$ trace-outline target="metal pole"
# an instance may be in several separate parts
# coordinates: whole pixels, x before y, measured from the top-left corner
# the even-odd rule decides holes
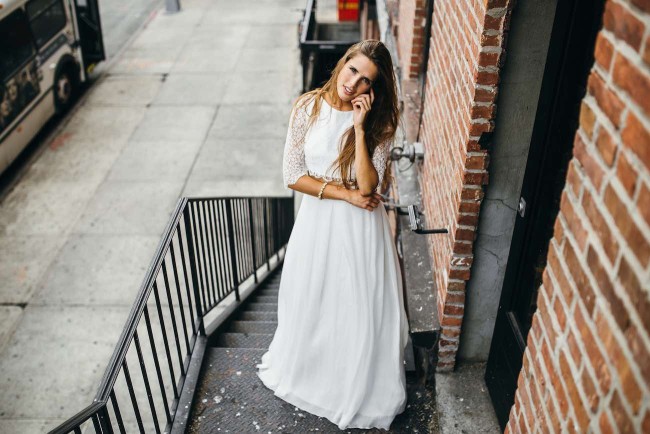
[[[166,0],[166,12],[169,13],[176,13],[180,11],[180,0]]]

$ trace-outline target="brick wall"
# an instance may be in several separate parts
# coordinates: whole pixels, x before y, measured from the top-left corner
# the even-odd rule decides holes
[[[580,111],[580,126],[575,137],[573,154],[545,270],[521,371],[507,432],[579,432],[650,432],[650,143],[650,38],[646,27],[650,27],[650,0],[617,1],[607,1],[603,22],[604,27],[598,36],[595,52],[596,62],[589,76],[587,92]]]
[[[397,37],[397,46],[400,64],[402,68],[402,79],[418,78],[422,70],[424,54],[424,46],[426,15],[426,0],[401,0],[399,3],[399,31]]]
[[[488,180],[487,168],[488,160],[487,152],[478,144],[481,134],[492,130],[500,67],[503,56],[503,43],[512,5],[512,0],[486,0],[478,2],[435,1],[432,24],[432,33],[426,79],[425,98],[420,136],[426,151],[421,182],[427,223],[433,227],[448,227],[450,236],[433,236],[429,238],[435,278],[438,290],[439,311],[442,325],[438,369],[449,370],[454,366],[464,311],[465,285],[469,278],[473,257],[473,243],[484,186]],[[403,16],[400,9],[400,35],[404,34]]]

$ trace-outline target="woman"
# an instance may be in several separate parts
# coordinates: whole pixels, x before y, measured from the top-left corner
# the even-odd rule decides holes
[[[352,46],[339,61],[326,85],[301,95],[292,110],[283,158],[283,174],[285,185],[304,194],[286,250],[278,295],[278,325],[269,349],[262,357],[257,373],[262,382],[280,398],[308,412],[327,418],[341,428],[388,428],[395,416],[403,411],[406,405],[406,385],[403,359],[408,330],[402,295],[401,275],[386,213],[377,192],[389,171],[390,144],[394,138],[399,117],[395,79],[390,54],[381,41],[365,40]]]

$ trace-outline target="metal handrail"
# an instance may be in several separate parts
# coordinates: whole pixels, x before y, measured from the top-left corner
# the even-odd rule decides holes
[[[227,296],[234,292],[237,301],[241,301],[239,290],[241,283],[254,276],[254,282],[258,283],[258,271],[265,265],[270,272],[270,260],[275,255],[277,265],[280,261],[279,251],[287,244],[293,224],[294,213],[292,197],[216,197],[212,198],[180,198],[157,248],[92,403],[50,432],[52,434],[81,433],[82,427],[91,421],[96,433],[126,432],[123,414],[126,409],[134,413],[139,432],[145,432],[145,423],[139,404],[149,405],[149,413],[144,413],[158,434],[164,424],[164,432],[170,432],[176,417],[186,381],[189,377],[198,375],[198,370],[190,371],[190,363],[205,346],[205,329],[204,318]],[[116,383],[119,377],[124,377],[131,406],[119,401],[116,391]],[[139,363],[141,376],[129,370],[127,358],[134,351]],[[146,397],[135,388],[133,379],[141,380],[145,387]],[[152,292],[154,296],[157,324],[149,311]],[[154,332],[160,332],[164,344],[157,348]],[[137,330],[144,325],[147,336],[141,340]],[[171,385],[173,398],[168,402],[166,385]],[[161,292],[167,296],[167,307],[161,303]],[[160,387],[160,396],[154,396],[152,386]],[[165,315],[169,315],[170,327],[165,327]],[[176,358],[178,362],[178,374],[173,370]],[[144,350],[148,338],[150,353]],[[173,331],[173,340],[167,336]],[[163,402],[153,402],[159,397]]]

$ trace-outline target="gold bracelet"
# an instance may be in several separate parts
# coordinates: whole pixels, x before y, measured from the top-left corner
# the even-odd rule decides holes
[[[324,191],[324,189],[329,182],[330,181],[325,181],[322,186],[318,195],[318,199],[321,200],[322,200],[322,195]]]

